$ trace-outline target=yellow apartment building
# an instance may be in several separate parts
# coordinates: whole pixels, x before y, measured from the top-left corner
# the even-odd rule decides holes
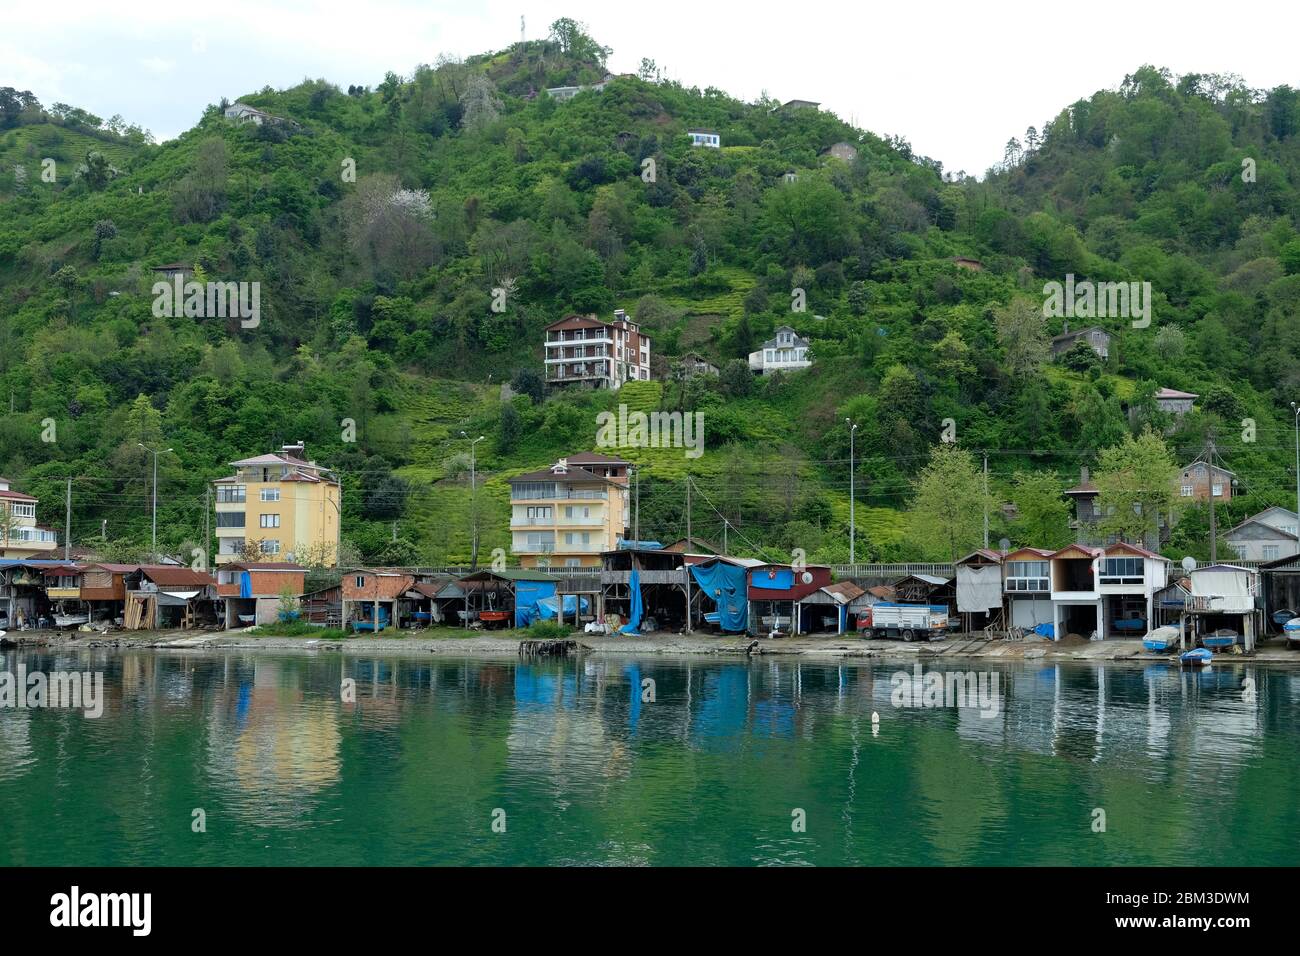
[[[628,461],[592,452],[584,452],[560,460],[548,468],[510,478],[512,551],[524,568],[552,566],[583,567],[600,567],[602,552],[616,549],[618,538],[624,536],[629,520]]]
[[[218,541],[216,565],[239,561],[246,542],[260,542],[261,552],[270,561],[302,562],[318,551],[323,553],[327,566],[337,565],[341,499],[340,486],[333,474],[305,457],[303,442],[282,446],[282,451],[231,462],[236,474],[216,481],[216,533]]]
[[[60,557],[54,553],[58,546],[58,538],[55,532],[36,524],[36,514],[37,498],[14,490],[9,479],[0,478],[0,558],[27,559],[52,559]]]

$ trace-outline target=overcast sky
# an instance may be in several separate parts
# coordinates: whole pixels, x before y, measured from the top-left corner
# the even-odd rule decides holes
[[[1300,59],[1294,55],[1300,3],[1150,2],[923,2],[858,5],[830,2],[724,4],[670,0],[563,0],[559,2],[404,0],[225,0],[217,7],[135,0],[116,3],[63,0],[55,9],[39,3],[7,3],[0,41],[0,85],[29,89],[46,105],[60,100],[107,118],[117,113],[166,140],[194,124],[205,105],[263,88],[291,86],[307,77],[374,86],[389,69],[404,75],[443,52],[461,56],[504,48],[519,38],[522,13],[530,40],[543,36],[550,21],[565,15],[585,22],[595,39],[612,48],[611,71],[633,73],[644,55],[685,85],[714,86],[749,101],[765,90],[778,99],[806,98],[875,133],[904,135],[917,152],[941,160],[947,169],[979,174],[1002,157],[1007,138],[1044,123],[1066,105],[1101,88],[1113,87],[1144,62],[1183,72],[1237,73],[1253,87],[1300,86]]]

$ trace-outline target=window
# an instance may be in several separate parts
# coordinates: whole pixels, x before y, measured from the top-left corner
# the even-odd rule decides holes
[[[355,578],[355,587],[361,589],[365,587],[365,577],[361,575],[357,575]]]
[[[1212,495],[1216,497],[1222,496],[1223,492],[1223,487],[1222,483],[1214,483],[1212,486]]]
[[[277,488],[273,489],[262,489],[260,493],[260,500],[264,502],[276,502],[280,501],[280,490]]]
[[[264,554],[277,555],[280,553],[280,542],[277,540],[265,540],[261,542],[261,550]]]
[[[576,558],[567,558],[565,562],[565,567],[580,567],[581,563],[580,559]]]
[[[260,523],[263,528],[276,528],[280,527],[280,515],[259,515]]]
[[[1104,558],[1100,580],[1100,584],[1119,584],[1123,585],[1134,584],[1140,585],[1144,583],[1143,559],[1139,557],[1124,557],[1120,558]]]
[[[1263,559],[1266,561],[1276,560],[1279,556],[1279,547],[1275,545],[1263,545]]]
[[[245,525],[245,513],[241,511],[239,512],[219,512],[216,512],[216,526],[218,529],[223,528],[243,528]]]
[[[216,503],[245,503],[246,499],[246,486],[242,485],[231,486],[229,485],[217,486],[216,493]]]
[[[30,503],[25,504],[15,503],[12,506],[12,514],[16,517],[24,517],[35,518],[35,505]]]
[[[538,519],[549,520],[552,516],[552,506],[528,506],[526,509],[526,517],[529,519]]]
[[[1193,494],[1193,486],[1189,485],[1181,485],[1181,497],[1191,497]]]
[[[1008,563],[1006,586],[1007,591],[1045,592],[1050,590],[1049,577],[1049,561],[1013,561]]]

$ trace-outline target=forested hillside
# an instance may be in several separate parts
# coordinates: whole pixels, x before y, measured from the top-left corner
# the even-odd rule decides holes
[[[476,446],[482,548],[509,547],[506,477],[594,445],[597,412],[616,407],[702,411],[707,451],[696,460],[675,449],[621,449],[640,469],[640,536],[672,539],[685,532],[684,475],[696,476],[692,531],[743,552],[805,550],[811,560],[848,560],[849,437],[844,418],[856,420],[857,559],[946,558],[981,532],[966,512],[983,498],[970,469],[988,451],[994,536],[1032,545],[1068,536],[1058,496],[1087,464],[1112,479],[1145,451],[1179,465],[1200,454],[1211,434],[1240,495],[1217,516],[1221,528],[1266,505],[1294,502],[1292,415],[1300,347],[1300,98],[1289,87],[1257,92],[1233,77],[1179,76],[1148,66],[1009,141],[1004,162],[977,181],[830,114],[663,82],[653,64],[559,103],[545,88],[601,82],[609,53],[572,21],[557,21],[550,38],[463,61],[443,59],[368,89],[340,76],[281,90],[229,90],[178,140],[155,145],[138,130],[0,90],[0,397],[0,472],[40,499],[42,523],[62,530],[64,479],[73,477],[73,541],[123,558],[148,545],[150,456],[139,444],[175,449],[159,458],[159,544],[176,551],[202,538],[205,483],[228,472],[227,463],[301,438],[311,457],[340,471],[345,485],[344,534],[357,561],[435,564],[465,562],[470,550],[469,437],[488,436]],[[622,307],[652,335],[659,380],[608,393],[542,393],[541,329],[571,311],[609,317]],[[1151,326],[1114,318],[1071,319],[1072,327],[1100,324],[1114,336],[1105,362],[1083,348],[1052,361],[1047,341],[1065,322],[1043,316],[1043,283],[1066,278],[1151,283]],[[261,323],[154,315],[152,286],[162,263],[185,263],[200,278],[261,283]],[[783,323],[811,339],[816,364],[808,372],[754,379],[743,359]],[[1166,552],[1207,554],[1205,509],[1189,508]],[[1199,394],[1195,412],[1174,421],[1150,401],[1160,385]],[[675,381],[671,364],[692,351],[721,366],[719,377]],[[286,121],[233,124],[222,108],[239,100]],[[690,128],[717,130],[722,149],[692,148]],[[946,429],[971,456],[932,453]],[[857,147],[850,162],[824,155],[837,142]],[[954,489],[937,503],[925,474]],[[1150,427],[1161,442],[1124,444]]]

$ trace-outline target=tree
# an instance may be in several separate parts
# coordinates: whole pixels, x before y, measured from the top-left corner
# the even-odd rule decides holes
[[[1013,378],[1022,379],[1033,376],[1048,359],[1050,348],[1041,306],[1024,297],[1017,297],[1006,305],[995,310],[994,315],[999,342],[1006,354],[1006,370]]]
[[[1017,545],[1055,549],[1070,542],[1069,506],[1062,494],[1061,483],[1053,473],[1045,471],[1035,472],[1018,472],[1013,477],[1011,500],[1016,505],[1017,516],[1013,524]]]
[[[1159,514],[1169,517],[1180,501],[1176,488],[1179,470],[1163,439],[1148,427],[1136,438],[1127,434],[1121,443],[1101,450],[1094,479],[1099,493],[1098,501],[1103,513],[1102,530],[1126,540],[1140,543],[1148,533],[1156,531]]]
[[[502,104],[496,94],[496,87],[486,75],[479,73],[470,74],[460,101],[462,108],[461,127],[468,132],[478,132],[495,123],[499,118]]]
[[[508,454],[514,450],[522,434],[522,423],[518,412],[511,402],[503,402],[501,407],[497,443],[497,451],[501,454]]]
[[[914,496],[909,515],[911,540],[927,559],[955,561],[964,554],[982,545],[984,514],[991,501],[985,489],[985,477],[974,454],[954,445],[943,444],[933,447],[929,461],[914,483]]]
[[[516,371],[510,382],[511,389],[518,394],[526,395],[534,405],[542,403],[544,396],[544,381],[536,369],[529,367],[522,367]]]

